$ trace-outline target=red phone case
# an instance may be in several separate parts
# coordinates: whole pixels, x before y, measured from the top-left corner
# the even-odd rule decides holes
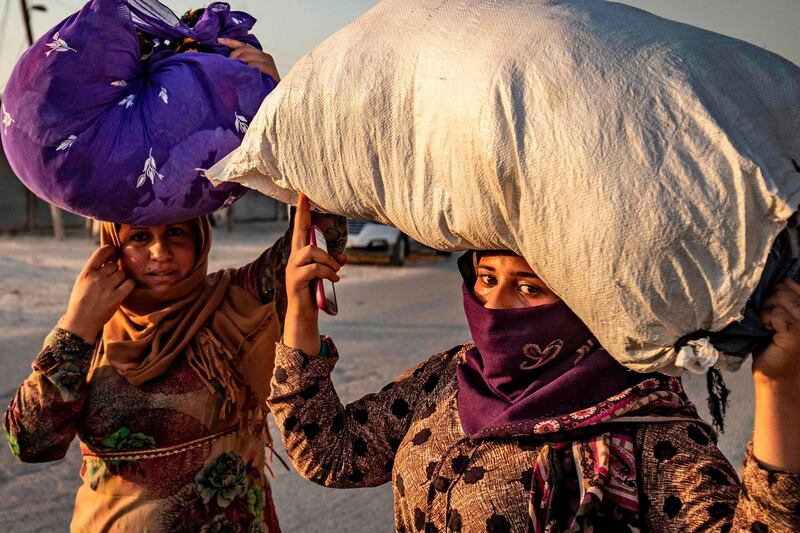
[[[317,307],[326,313],[333,316],[337,314],[338,310],[338,306],[336,306],[336,300],[335,289],[333,289],[332,301],[334,302],[335,308],[332,309],[328,304],[324,287],[324,281],[318,278],[315,282],[315,296]],[[315,229],[321,232],[319,229],[312,225],[309,231],[309,240],[312,245],[318,246],[317,237],[316,239]],[[331,281],[331,287],[333,288],[333,284]]]

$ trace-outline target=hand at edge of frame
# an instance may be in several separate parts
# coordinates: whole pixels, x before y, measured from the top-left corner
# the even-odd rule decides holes
[[[765,327],[773,333],[772,341],[761,353],[754,355],[752,368],[756,383],[776,385],[784,384],[796,387],[800,392],[800,284],[787,277],[778,284],[764,303],[760,316],[761,320]]]
[[[800,388],[800,284],[786,278],[778,284],[764,304],[760,317],[765,327],[773,332],[772,342],[759,354],[754,355],[752,368],[755,388],[755,407],[753,441],[753,455],[763,467],[773,470],[800,473]]]
[[[271,76],[276,82],[280,82],[280,75],[273,58],[271,55],[247,44],[234,39],[220,37],[216,40],[220,44],[228,47],[232,50],[228,57],[239,60],[254,68],[260,70],[263,74]]]

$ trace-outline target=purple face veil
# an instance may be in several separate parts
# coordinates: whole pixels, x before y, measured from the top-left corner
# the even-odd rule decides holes
[[[459,266],[465,279],[463,290],[464,308],[475,346],[467,351],[465,360],[458,368],[458,411],[464,431],[472,437],[506,436],[513,434],[530,434],[528,430],[543,419],[589,407],[644,380],[649,376],[628,370],[617,362],[602,348],[589,330],[564,302],[520,309],[487,309],[476,298],[472,290],[475,279],[474,269],[470,257],[467,264],[460,259]]]
[[[684,393],[679,379],[655,374],[642,374],[627,370],[605,351],[582,322],[562,301],[549,305],[517,309],[486,309],[473,293],[475,278],[472,253],[468,253],[458,261],[464,280],[464,308],[475,345],[467,351],[457,370],[457,406],[462,428],[472,439],[530,437],[543,441],[531,470],[528,533],[542,533],[546,531],[583,531],[583,519],[599,514],[618,516],[630,523],[637,523],[640,515],[638,477],[635,453],[636,439],[630,421],[660,423],[682,420],[703,424]]]

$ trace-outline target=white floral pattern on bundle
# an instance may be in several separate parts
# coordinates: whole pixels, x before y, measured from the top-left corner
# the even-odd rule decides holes
[[[56,149],[56,151],[63,151],[69,149],[74,142],[77,138],[77,136],[73,134],[74,135],[70,135],[63,141],[62,141]]]
[[[150,148],[149,155],[145,162],[142,174],[139,177],[137,181],[136,188],[142,187],[149,178],[151,185],[154,185],[156,176],[161,180],[163,180],[165,175],[159,173],[154,159],[152,153],[152,148]]]
[[[9,125],[10,127],[15,121],[11,116],[6,109],[4,104],[0,104],[2,112],[2,124],[4,128],[4,134],[7,134]]]
[[[235,113],[235,127],[237,131],[243,134],[247,132],[249,125],[248,120],[243,116],[236,112]]]
[[[67,42],[61,38],[59,32],[56,32],[52,37],[53,41],[45,44],[50,49],[44,53],[47,56],[54,52],[64,52],[71,51],[76,52],[78,51],[68,46]]]
[[[135,95],[133,94],[129,94],[121,100],[119,101],[117,105],[119,106],[123,106],[127,109],[133,106],[135,99]]]

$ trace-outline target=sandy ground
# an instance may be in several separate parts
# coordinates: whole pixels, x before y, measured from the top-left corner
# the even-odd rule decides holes
[[[349,265],[336,289],[341,313],[335,318],[323,318],[322,331],[333,336],[342,355],[333,376],[335,387],[345,403],[380,388],[392,378],[430,354],[446,349],[469,338],[461,307],[460,280],[453,257],[443,258],[433,255],[417,255],[404,267],[365,264]],[[0,237],[0,383],[0,404],[5,408],[19,383],[30,373],[30,364],[44,337],[65,308],[72,282],[95,245],[76,236],[58,244],[46,237]],[[325,489],[303,479],[275,462],[273,488],[283,530],[288,533],[318,531],[361,533],[392,530],[392,504],[389,486],[370,489],[342,490]],[[64,531],[68,528],[75,492],[79,484],[80,453],[75,442],[65,459],[53,463],[23,464],[16,461],[6,446],[0,444],[0,530],[13,532]],[[211,260],[212,268],[239,266],[253,259],[283,232],[282,223],[239,225],[234,233],[218,232]],[[733,391],[727,431],[719,441],[723,451],[738,467],[752,428],[753,383],[747,371],[725,376]],[[690,395],[705,413],[705,379],[686,379]],[[276,452],[286,458],[276,432]]]

